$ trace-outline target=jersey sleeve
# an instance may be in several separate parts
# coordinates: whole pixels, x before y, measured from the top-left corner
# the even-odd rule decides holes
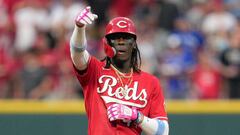
[[[155,118],[163,120],[168,120],[167,115],[165,108],[165,102],[163,94],[162,88],[158,79],[154,79],[156,80],[154,81],[156,85],[155,86],[155,87],[151,96],[151,104],[149,117],[151,118]]]
[[[98,77],[100,66],[101,66],[101,62],[94,57],[92,56],[91,55],[88,63],[87,69],[83,71],[80,71],[74,66],[75,73],[82,87],[84,87],[88,85],[95,80],[97,80],[97,75]]]

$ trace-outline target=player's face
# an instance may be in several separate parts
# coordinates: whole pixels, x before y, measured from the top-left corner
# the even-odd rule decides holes
[[[132,51],[133,49],[136,45],[135,40],[133,36],[129,34],[118,33],[111,36],[110,41],[110,45],[114,47],[115,48],[117,52],[116,51],[116,55],[115,57],[120,60],[127,60],[131,59]]]

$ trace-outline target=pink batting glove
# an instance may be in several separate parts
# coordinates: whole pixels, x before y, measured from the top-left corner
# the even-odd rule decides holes
[[[92,13],[91,11],[91,7],[89,6],[88,6],[76,16],[75,21],[76,25],[80,27],[84,27],[83,26],[88,24],[92,24],[94,20],[95,20],[99,17],[97,15]]]
[[[123,120],[125,122],[133,121],[137,119],[138,115],[137,112],[138,114],[136,107],[133,107],[131,108],[125,105],[121,104],[114,104],[110,106],[109,106],[107,110],[108,112],[108,117],[110,121],[121,120]]]

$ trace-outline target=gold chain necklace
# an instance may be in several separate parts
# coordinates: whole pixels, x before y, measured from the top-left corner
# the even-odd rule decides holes
[[[118,79],[120,82],[123,89],[122,93],[124,97],[127,93],[127,90],[125,86],[128,85],[126,86],[130,86],[133,80],[133,71],[131,68],[131,72],[129,76],[127,76],[123,73],[121,72],[112,65],[111,66],[113,69],[118,78]],[[125,85],[122,78],[128,78],[127,82]]]
[[[131,72],[129,76],[128,76],[121,72],[116,68],[112,65],[110,66],[114,69],[115,73],[116,71],[118,75],[124,78],[131,78],[133,73],[133,71],[131,67]]]

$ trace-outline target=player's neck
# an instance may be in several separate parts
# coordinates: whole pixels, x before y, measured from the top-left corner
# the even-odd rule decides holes
[[[114,67],[115,68],[122,73],[130,73],[132,69],[130,65],[130,62],[112,62],[112,64]]]

